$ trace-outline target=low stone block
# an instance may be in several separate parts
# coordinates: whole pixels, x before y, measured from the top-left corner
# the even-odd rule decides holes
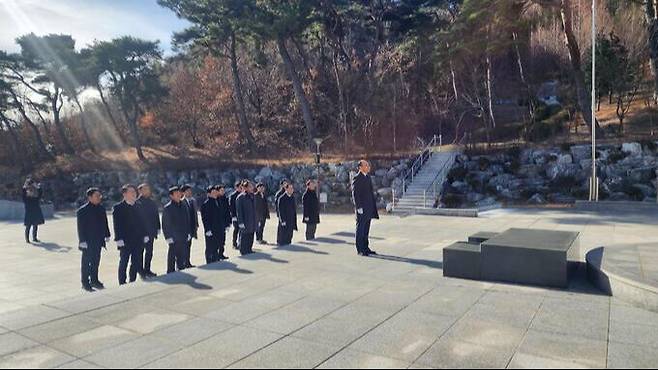
[[[474,244],[459,242],[443,248],[443,274],[447,277],[451,277],[469,279],[475,280],[480,279],[481,275],[480,271],[481,267],[481,249],[479,244]]]
[[[568,286],[571,267],[577,266],[577,261],[579,254],[579,233],[545,230],[511,229],[483,243],[482,244],[482,278],[486,280],[563,288]]]
[[[478,233],[471,235],[468,239],[468,243],[472,244],[479,245],[499,235],[499,233],[491,232],[478,232]]]

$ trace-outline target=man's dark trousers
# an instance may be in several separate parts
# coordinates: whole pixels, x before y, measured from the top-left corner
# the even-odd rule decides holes
[[[82,250],[81,269],[81,281],[83,285],[98,283],[99,282],[98,273],[100,263],[102,246],[93,246],[89,245],[87,249]]]
[[[151,270],[151,266],[153,255],[153,250],[154,242],[153,238],[150,238],[149,242],[144,245],[144,266],[143,271],[148,272],[152,271]]]
[[[254,234],[253,232],[246,232],[240,231],[239,242],[240,252],[243,256],[245,254],[252,253],[253,252]]]
[[[219,261],[220,257],[224,255],[225,236],[225,232],[220,233],[215,233],[211,236],[205,236],[206,246],[205,254],[206,258],[206,263],[211,263]]]
[[[263,241],[264,237],[264,231],[266,220],[262,220],[257,222],[256,239],[256,240],[261,241]]]
[[[305,237],[306,235],[306,240],[314,240],[317,228],[317,224],[311,223],[307,223],[306,226],[306,230]]]
[[[168,254],[167,273],[171,273],[175,272],[178,267],[179,272],[181,270],[186,269],[185,250],[187,246],[187,242],[176,242],[169,245]]]
[[[136,281],[138,274],[143,274],[143,256],[144,250],[143,244],[135,246],[125,246],[120,249],[119,276],[119,284],[122,285],[126,283],[127,276],[128,264],[130,261],[129,277],[131,282]]]
[[[356,245],[358,253],[365,253],[370,251],[369,244],[369,235],[372,218],[366,217],[357,214],[356,231]]]
[[[240,231],[239,226],[237,221],[233,221],[232,223],[233,229],[233,233],[232,238],[233,246],[238,246],[239,242]]]

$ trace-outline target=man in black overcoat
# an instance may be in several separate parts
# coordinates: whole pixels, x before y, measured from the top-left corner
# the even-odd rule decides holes
[[[306,240],[313,240],[315,237],[317,226],[320,222],[320,204],[317,192],[317,181],[310,179],[306,183],[306,189],[302,197],[303,209],[303,221],[306,225]]]
[[[143,271],[143,261],[144,245],[150,241],[147,230],[136,206],[137,194],[137,188],[133,185],[124,185],[121,190],[123,198],[123,201],[117,204],[113,208],[114,233],[115,241],[120,252],[120,258],[118,274],[119,284],[122,285],[126,284],[128,265],[130,261],[129,279],[130,283],[135,281],[138,274],[145,278]]]
[[[85,291],[92,292],[96,289],[101,290],[104,286],[98,277],[98,273],[101,257],[101,250],[105,248],[110,239],[110,232],[105,208],[101,205],[102,199],[102,194],[98,188],[91,188],[86,191],[87,203],[78,209],[76,213],[79,249],[82,253],[81,262],[81,279],[82,287]]]
[[[240,229],[237,220],[236,202],[238,197],[243,191],[241,181],[239,181],[234,184],[234,191],[230,194],[228,199],[233,229],[232,240],[232,244],[234,249],[238,249],[238,240]]]
[[[198,230],[199,226],[197,201],[194,197],[193,190],[190,185],[185,185],[180,188],[184,195],[183,202],[187,207],[189,214],[191,237],[186,246],[185,254],[185,260],[186,268],[192,268],[196,266],[191,263],[191,251],[193,239],[198,239]]]
[[[219,193],[219,189],[215,186],[209,186],[207,189],[207,198],[201,207],[201,216],[204,227],[204,232],[206,244],[205,255],[207,264],[218,262],[224,254],[223,250],[220,250],[223,246],[222,236],[225,232],[225,221],[221,217],[218,201]]]
[[[136,203],[146,229],[149,240],[144,246],[143,267],[144,275],[148,277],[153,277],[157,276],[151,269],[153,254],[154,241],[157,239],[161,229],[159,210],[158,204],[152,199],[152,192],[150,186],[144,183],[138,186],[139,197]]]
[[[241,255],[245,255],[253,253],[254,235],[256,231],[256,214],[254,198],[254,185],[248,180],[244,180],[242,183],[243,193],[238,196],[236,200],[236,209],[237,221],[240,232],[239,239],[239,247]]]
[[[164,208],[162,218],[162,229],[165,240],[169,247],[168,252],[167,273],[183,270],[186,268],[186,252],[187,244],[191,239],[191,232],[188,208],[182,199],[183,195],[179,187],[171,187],[169,190],[170,201]]]
[[[355,207],[356,219],[356,245],[357,251],[360,256],[376,255],[377,253],[369,248],[369,234],[372,219],[379,219],[372,181],[369,174],[371,168],[369,162],[365,160],[360,160],[358,167],[359,173],[353,178],[352,185],[352,199]]]
[[[256,236],[256,240],[261,244],[268,244],[265,240],[263,235],[266,222],[270,217],[270,212],[267,198],[266,193],[266,188],[263,183],[259,183],[256,188],[256,192],[254,196],[255,200],[256,217],[257,225]]]
[[[279,221],[277,233],[277,244],[280,246],[288,245],[292,243],[293,235],[297,229],[297,212],[296,201],[294,197],[294,185],[288,182],[284,194],[279,197],[278,204],[278,215]]]

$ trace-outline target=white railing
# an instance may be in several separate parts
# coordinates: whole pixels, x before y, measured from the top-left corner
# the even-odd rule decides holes
[[[422,168],[433,156],[435,152],[435,149],[440,152],[442,144],[442,135],[434,135],[428,144],[422,148],[420,153],[413,163],[410,169],[406,170],[403,176],[402,193],[397,198],[394,188],[392,194],[392,207],[395,209],[396,201],[402,198],[407,191],[407,185],[413,183],[416,175]]]

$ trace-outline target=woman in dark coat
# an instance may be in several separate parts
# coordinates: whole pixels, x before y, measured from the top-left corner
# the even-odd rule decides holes
[[[24,220],[25,230],[25,239],[26,243],[30,244],[30,229],[32,233],[32,242],[40,242],[38,239],[38,226],[44,224],[45,222],[40,203],[42,196],[41,184],[38,183],[28,178],[26,181],[22,190],[22,196],[25,207],[25,216]]]

